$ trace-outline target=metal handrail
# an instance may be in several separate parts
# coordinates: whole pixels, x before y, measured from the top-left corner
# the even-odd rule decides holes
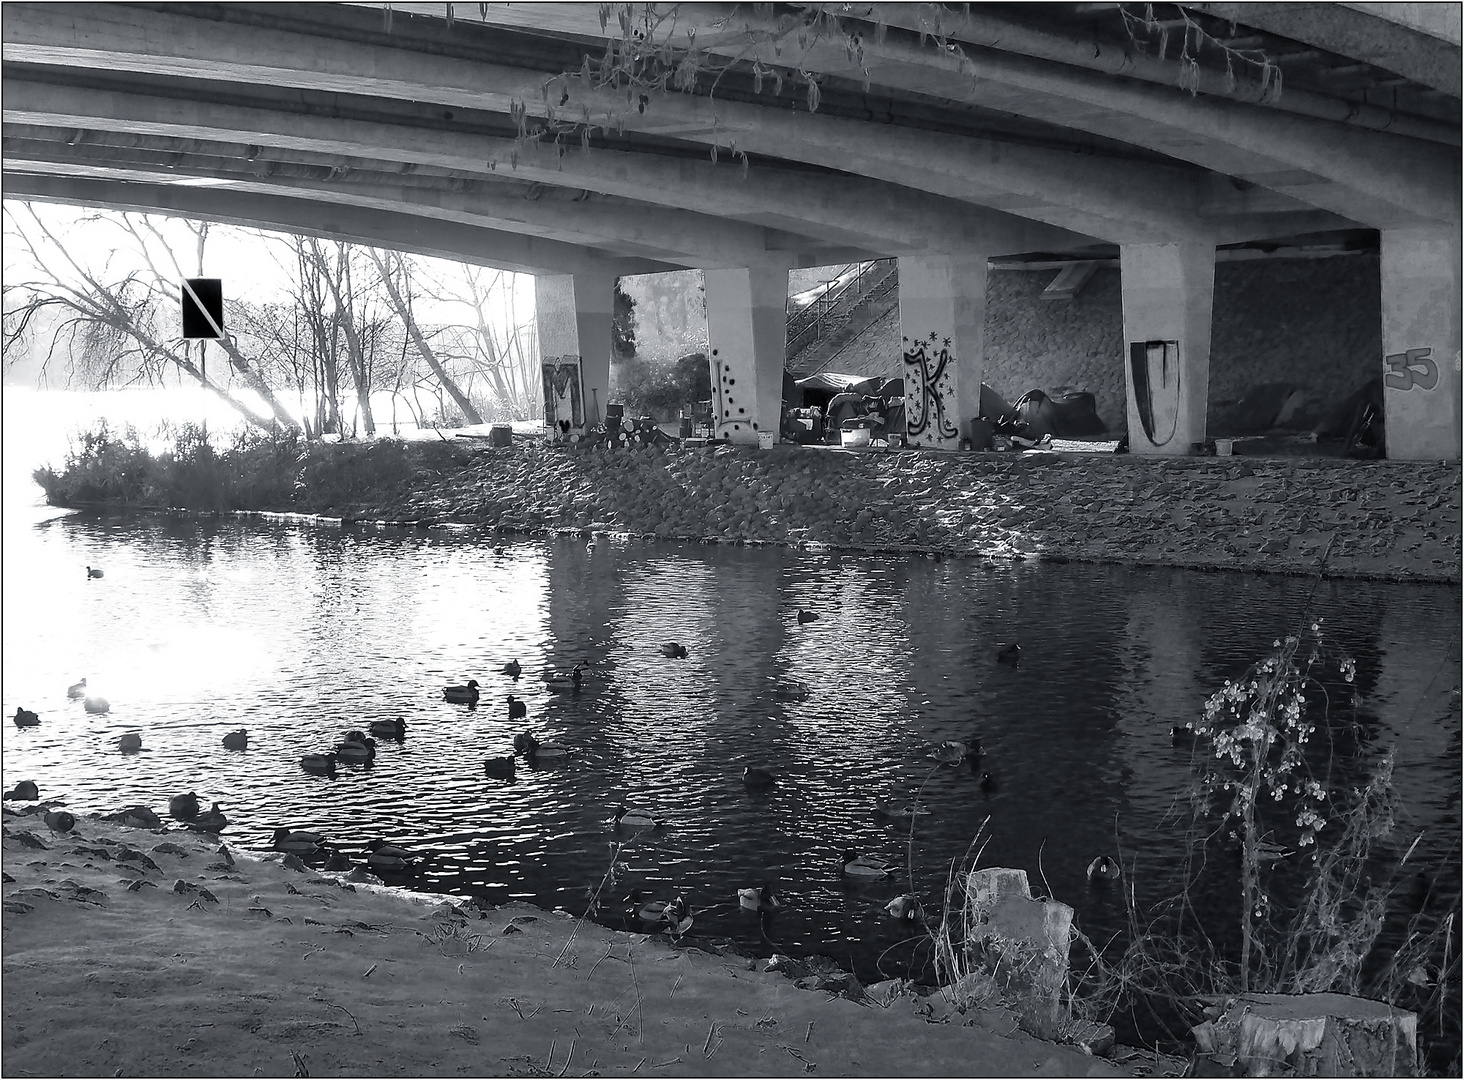
[[[824,338],[826,324],[831,330],[834,323],[842,323],[847,312],[836,313],[842,301],[851,295],[856,301],[848,306],[850,310],[865,298],[867,281],[875,275],[888,260],[876,260],[867,262],[847,264],[841,268],[835,280],[856,266],[860,267],[856,274],[837,289],[829,288],[814,298],[813,303],[789,316],[787,334],[787,355],[795,355],[810,344]],[[813,336],[810,340],[804,340],[811,332]]]

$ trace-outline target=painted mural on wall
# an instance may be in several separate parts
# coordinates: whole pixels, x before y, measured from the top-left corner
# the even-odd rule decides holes
[[[957,403],[954,376],[956,359],[950,348],[952,339],[941,337],[933,331],[925,338],[902,337],[906,393],[906,419],[907,439],[914,444],[933,444],[956,439],[960,431],[950,414],[955,412]]]
[[[712,389],[713,431],[715,438],[742,442],[755,441],[748,433],[756,431],[758,425],[752,408],[755,402],[753,384],[750,378],[739,384],[735,370],[721,359],[718,349],[713,348],[710,360]]]
[[[1179,342],[1171,339],[1129,342],[1130,384],[1144,436],[1151,445],[1161,447],[1170,443],[1176,435],[1182,405],[1180,383]]]
[[[1406,392],[1416,388],[1427,391],[1434,389],[1438,382],[1438,366],[1431,356],[1431,348],[1414,348],[1404,352],[1385,356],[1385,365],[1388,369],[1383,378],[1385,387]]]
[[[542,369],[546,429],[551,439],[562,439],[583,431],[586,423],[581,370],[581,358],[577,355],[569,354],[563,356],[542,358]]]

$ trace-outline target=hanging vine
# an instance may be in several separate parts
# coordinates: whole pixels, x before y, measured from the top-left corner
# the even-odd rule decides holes
[[[1219,51],[1225,60],[1225,85],[1228,92],[1235,92],[1239,82],[1237,70],[1253,72],[1259,77],[1261,102],[1276,102],[1282,95],[1282,69],[1261,49],[1236,49],[1207,32],[1183,7],[1175,7],[1176,16],[1163,21],[1156,17],[1153,3],[1144,3],[1141,15],[1131,11],[1121,3],[1118,8],[1130,40],[1139,51],[1154,54],[1161,60],[1167,59],[1171,46],[1171,25],[1177,17],[1180,22],[1177,60],[1179,67],[1178,85],[1193,96],[1199,93],[1201,70],[1199,59],[1202,48],[1208,45],[1212,51]]]

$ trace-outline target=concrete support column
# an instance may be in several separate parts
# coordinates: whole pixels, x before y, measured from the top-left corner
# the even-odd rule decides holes
[[[757,444],[760,432],[780,433],[784,363],[785,359],[788,264],[774,262],[746,268],[704,270],[715,437],[736,443]]]
[[[1460,461],[1461,446],[1460,407],[1461,328],[1459,235],[1457,225],[1384,230],[1380,235],[1380,267],[1386,456],[1391,459]]]
[[[536,322],[540,357],[544,367],[545,425],[554,430],[556,420],[571,420],[571,431],[583,434],[585,427],[602,421],[608,392],[612,337],[613,295],[617,276],[608,271],[558,275],[544,275],[535,277]],[[578,377],[570,370],[577,365]]]
[[[900,257],[898,261],[900,326],[902,343],[907,438],[910,445],[956,450],[962,437],[970,436],[970,421],[980,413],[980,387],[984,373],[984,328],[988,266],[985,252],[956,255]]]
[[[1126,418],[1131,453],[1180,457],[1191,453],[1192,444],[1205,441],[1214,275],[1214,247],[1208,243],[1175,243],[1121,245],[1122,302],[1125,348],[1123,359],[1127,392]]]

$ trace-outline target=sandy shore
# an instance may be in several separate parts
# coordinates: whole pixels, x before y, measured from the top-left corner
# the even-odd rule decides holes
[[[1077,1076],[1178,1075],[1175,1061],[1121,1049],[1111,1062],[1022,1034],[1004,1009],[962,1015],[940,996],[889,996],[885,985],[857,1002],[828,991],[802,989],[762,961],[704,951],[687,940],[614,932],[568,915],[522,906],[456,909],[445,900],[220,851],[219,840],[185,832],[138,830],[83,817],[69,835],[54,835],[37,816],[6,813],[3,846],[3,1068],[6,1076],[594,1075]]]

